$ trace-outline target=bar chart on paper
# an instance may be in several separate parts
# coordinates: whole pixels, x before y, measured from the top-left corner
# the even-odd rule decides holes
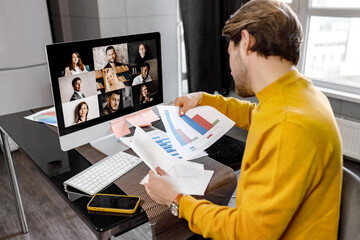
[[[170,138],[167,133],[162,131],[158,129],[146,133],[149,137],[150,136],[152,140],[156,142],[160,147],[170,155],[179,159],[183,159],[183,158],[175,148],[172,143]],[[195,156],[196,158],[204,156],[205,156],[208,154],[204,151],[200,151],[198,155]]]
[[[182,159],[182,158],[174,147],[173,147],[170,139],[166,133],[160,130],[157,129],[147,133],[151,138],[169,154],[174,157],[177,157],[178,159]]]
[[[163,120],[166,130],[175,146],[174,146],[185,159],[195,155],[199,151],[204,150],[216,141],[234,125],[234,122],[213,108],[208,106],[203,106],[191,109],[185,115],[180,117],[178,113],[178,107],[159,106],[159,111]]]

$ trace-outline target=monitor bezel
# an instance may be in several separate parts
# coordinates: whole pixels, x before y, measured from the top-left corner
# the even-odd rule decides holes
[[[113,37],[96,39],[76,41],[51,44],[46,46],[46,50],[49,70],[50,80],[52,88],[53,99],[56,113],[59,137],[70,135],[82,130],[92,128],[103,123],[107,123],[111,121],[142,109],[154,106],[163,103],[163,82],[162,75],[161,52],[161,37],[159,32],[148,33]],[[59,76],[57,72],[53,70],[58,68],[55,66],[57,63],[56,58],[59,53],[59,49],[69,47],[76,50],[76,46],[83,48],[89,48],[89,51],[96,47],[126,43],[148,41],[151,40],[155,40],[156,44],[156,49],[158,76],[158,96],[152,101],[144,104],[140,107],[134,106],[120,110],[114,113],[89,120],[81,124],[76,124],[65,128],[62,105],[60,94],[60,88],[58,80]]]

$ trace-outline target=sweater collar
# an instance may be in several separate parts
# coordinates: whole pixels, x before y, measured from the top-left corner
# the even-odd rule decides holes
[[[278,94],[279,93],[281,93],[282,89],[286,86],[297,81],[301,76],[301,75],[296,69],[293,70],[287,73],[263,89],[259,91],[256,95],[259,101],[259,103],[265,102],[267,100],[271,97]]]

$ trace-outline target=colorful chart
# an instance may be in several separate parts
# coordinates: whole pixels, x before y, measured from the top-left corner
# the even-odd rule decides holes
[[[218,139],[230,129],[235,123],[215,109],[209,106],[202,106],[188,110],[185,115],[179,117],[179,107],[171,106],[158,106],[159,112],[161,116],[169,137],[173,143],[174,147],[184,159],[190,159],[196,156],[197,153],[204,150]]]
[[[49,111],[51,112],[44,112],[40,114],[33,117],[33,120],[36,121],[42,122],[44,123],[55,124],[57,123],[56,116],[55,112]]]
[[[182,158],[176,150],[177,149],[174,149],[172,144],[170,138],[165,135],[167,134],[159,130],[155,130],[153,131],[148,133],[156,143],[160,146],[169,154],[180,159],[182,159]]]
[[[198,133],[202,135],[204,135],[217,124],[221,120],[217,119],[212,123],[209,122],[198,114],[197,113],[194,117],[190,118],[189,116],[185,115],[181,116],[180,119],[182,120]],[[165,109],[166,118],[167,116],[168,123],[174,135],[180,144],[183,146],[194,141],[198,139],[198,137],[191,138],[189,137],[180,129],[175,128],[170,116],[169,111]],[[211,134],[206,137],[209,138],[213,135]]]
[[[52,108],[46,109],[44,110],[28,116],[25,116],[25,118],[29,120],[43,123],[55,126],[57,126],[57,121],[56,116],[55,109],[53,106]]]

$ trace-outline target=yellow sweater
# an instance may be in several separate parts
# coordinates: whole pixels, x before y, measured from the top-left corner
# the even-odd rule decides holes
[[[292,239],[337,239],[342,179],[342,154],[340,136],[331,107],[327,99],[322,93],[315,89],[311,82],[299,74],[297,70],[293,70],[262,90],[256,95],[259,101],[258,105],[232,98],[225,98],[204,93],[201,105],[211,105],[235,121],[237,126],[249,130],[236,195],[236,208],[215,205],[205,200],[197,200],[190,196],[183,196],[180,201],[180,217],[187,220],[192,231],[202,235],[207,238],[220,239]]]

